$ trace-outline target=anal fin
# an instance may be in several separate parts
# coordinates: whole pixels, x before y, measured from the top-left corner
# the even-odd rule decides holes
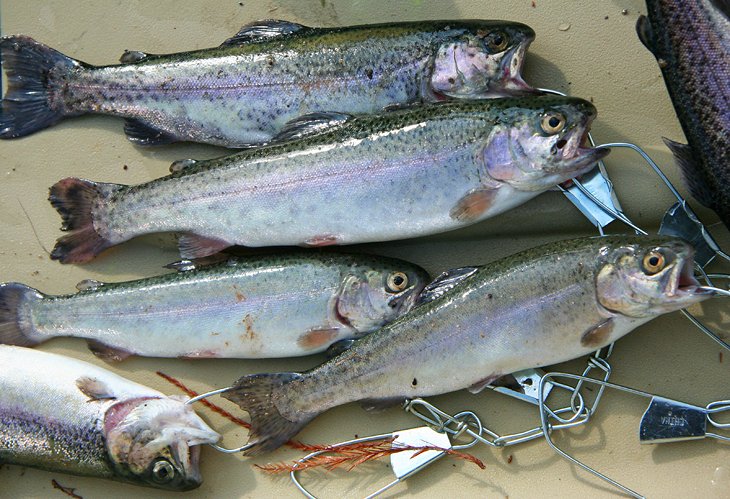
[[[143,146],[164,145],[179,141],[176,137],[169,133],[159,129],[140,120],[130,118],[125,120],[124,131],[130,141],[138,145]]]

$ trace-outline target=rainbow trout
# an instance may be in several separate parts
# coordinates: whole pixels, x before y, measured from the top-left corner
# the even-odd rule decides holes
[[[647,16],[641,16],[637,23],[637,31],[642,42],[655,56],[662,70],[667,88],[688,143],[683,144],[667,139],[663,139],[674,154],[690,192],[700,203],[714,210],[726,226],[730,229],[730,3],[726,0],[647,0]]]
[[[478,98],[532,91],[520,76],[525,53],[535,34],[531,28],[522,24],[504,21],[428,21],[331,28],[315,28],[284,21],[269,20],[252,23],[216,48],[166,55],[125,52],[120,65],[93,66],[70,58],[26,36],[9,36],[0,40],[0,50],[9,85],[0,112],[0,138],[21,137],[47,127],[66,117],[96,112],[126,118],[125,132],[130,140],[141,145],[165,144],[176,141],[194,141],[230,147],[243,147],[271,140],[290,119],[322,110],[362,114],[375,112],[387,106],[436,101],[451,97]]]
[[[0,343],[31,346],[59,336],[86,338],[92,351],[106,360],[120,360],[132,354],[148,356],[201,358],[212,357],[256,358],[300,356],[323,351],[333,342],[361,336],[375,330],[408,311],[428,281],[428,274],[418,266],[399,260],[373,256],[306,253],[230,260],[224,263],[188,270],[185,265],[180,273],[118,283],[82,281],[79,294],[50,297],[20,283],[0,284]]]
[[[319,246],[403,239],[453,230],[494,216],[520,204],[570,178],[590,170],[609,150],[581,147],[596,111],[593,105],[581,99],[549,96],[448,102],[356,117],[334,113],[299,118],[284,130],[281,142],[212,160],[175,162],[175,174],[135,186],[96,183],[74,178],[63,179],[51,188],[49,198],[64,220],[62,228],[71,232],[58,240],[51,257],[65,263],[87,262],[102,250],[143,234],[170,231],[182,233],[180,247],[183,258],[205,257],[232,245],[259,246],[298,245]]]
[[[108,371],[76,359],[20,347],[0,345],[0,463],[26,466],[65,473],[103,478],[174,491],[191,490],[202,483],[199,467],[200,445],[218,442],[219,435],[208,427],[179,396],[168,397],[157,391],[130,381]]]
[[[371,406],[396,403],[407,398],[431,396],[469,387],[474,393],[501,376],[527,368],[550,365],[588,354],[618,339],[658,315],[681,309],[711,297],[713,292],[701,289],[693,276],[693,251],[690,245],[678,239],[631,236],[610,236],[557,242],[523,252],[481,267],[464,268],[449,272],[425,288],[421,304],[400,319],[355,342],[353,347],[318,367],[303,373],[259,374],[241,377],[223,396],[239,405],[251,416],[250,454],[274,450],[299,432],[310,421],[327,409],[359,400]]]

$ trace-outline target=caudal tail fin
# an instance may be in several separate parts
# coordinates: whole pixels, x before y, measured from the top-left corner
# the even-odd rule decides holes
[[[43,299],[43,295],[36,290],[20,283],[0,283],[0,344],[20,346],[34,346],[45,340],[43,336],[36,334],[33,329],[26,306],[29,302]]]
[[[94,224],[94,214],[92,210],[98,205],[100,200],[107,198],[110,194],[124,187],[118,184],[98,183],[76,178],[67,178],[58,182],[50,188],[49,200],[63,218],[62,230],[71,232],[67,235],[59,238],[51,254],[51,258],[62,263],[81,263],[89,261],[105,249],[115,244],[98,233]]]
[[[250,415],[251,425],[249,440],[250,447],[245,451],[246,455],[251,455],[275,450],[295,436],[315,415],[299,414],[296,421],[292,421],[280,413],[275,401],[274,395],[286,385],[301,378],[301,375],[294,373],[278,373],[276,374],[258,374],[241,377],[230,390],[222,394],[223,397],[237,404]]]
[[[52,88],[54,76],[85,65],[64,55],[57,51],[26,36],[19,35],[0,38],[0,56],[7,78],[7,91],[0,108],[0,138],[7,139],[25,136],[54,124],[63,118],[63,112],[52,101]]]

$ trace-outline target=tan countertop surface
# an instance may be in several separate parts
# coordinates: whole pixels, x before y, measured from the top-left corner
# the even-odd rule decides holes
[[[645,6],[640,0],[593,0],[589,2],[545,0],[413,0],[157,1],[4,1],[0,2],[2,34],[27,34],[69,55],[93,64],[114,63],[125,49],[164,53],[216,46],[247,22],[266,18],[279,18],[311,25],[331,26],[405,20],[452,18],[510,19],[531,25],[538,34],[526,63],[526,79],[533,85],[558,89],[593,100],[600,113],[592,131],[599,142],[630,141],[641,145],[679,186],[678,172],[660,137],[682,140],[682,134],[655,60],[636,38],[633,25]],[[73,293],[75,283],[86,278],[115,281],[159,274],[163,265],[178,258],[171,237],[144,237],[116,248],[86,266],[63,266],[48,259],[47,252],[59,235],[60,219],[46,200],[48,187],[66,175],[131,185],[165,175],[172,160],[189,157],[204,158],[220,154],[220,148],[180,144],[156,149],[139,149],[124,139],[121,120],[103,117],[73,119],[25,139],[0,143],[0,281],[20,281],[48,293]],[[589,425],[556,435],[556,442],[583,461],[620,482],[651,497],[730,497],[729,446],[710,440],[658,445],[638,445],[638,424],[648,401],[610,390]],[[534,497],[611,497],[618,492],[558,456],[543,439],[503,449],[475,446],[471,451],[486,463],[486,469],[447,457],[387,493],[391,496]],[[612,359],[612,381],[702,406],[714,400],[729,398],[730,351],[725,353],[677,313],[653,321],[617,343]],[[505,215],[457,232],[416,240],[364,246],[363,250],[411,259],[435,274],[450,267],[483,263],[548,240],[595,233],[592,227],[560,193],[549,193]],[[244,373],[305,369],[321,363],[321,357],[269,361],[133,359],[108,367],[124,376],[172,394],[178,390],[154,374],[157,369],[177,377],[199,392],[225,386]],[[227,455],[205,448],[202,455],[203,486],[184,497],[299,497],[288,476],[270,477],[250,465],[296,459],[302,454],[287,449],[256,459]],[[0,497],[62,497],[50,484],[53,478],[85,498],[168,497],[175,495],[113,482],[5,466],[0,469]],[[641,226],[654,227],[673,198],[637,155],[615,150],[605,162],[626,211]],[[299,434],[304,442],[329,443],[416,426],[420,422],[396,408],[377,414],[366,413],[355,403],[326,412]],[[538,424],[537,408],[489,391],[474,396],[464,391],[436,397],[432,401],[447,411],[474,410],[488,427],[500,433],[523,430]],[[322,497],[359,497],[390,480],[387,459],[348,473],[315,473],[304,478]],[[102,365],[80,340],[52,340],[41,348]],[[201,408],[200,413],[225,435],[225,445],[243,444],[247,432]],[[714,327],[730,332],[728,308],[717,298],[698,311]],[[712,225],[713,233],[730,249],[730,237],[723,226]],[[585,358],[559,367],[570,372],[582,372]],[[697,209],[708,225],[718,221],[713,213]],[[627,231],[618,225],[612,231]]]

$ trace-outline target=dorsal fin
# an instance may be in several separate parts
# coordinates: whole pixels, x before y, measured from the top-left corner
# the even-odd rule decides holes
[[[433,301],[452,289],[471,276],[479,270],[479,267],[462,267],[445,271],[424,288],[422,292],[419,296],[416,302],[416,306]]]
[[[76,290],[81,291],[93,290],[105,285],[106,284],[98,280],[90,279],[84,279],[76,284]]]
[[[232,46],[259,41],[281,36],[289,35],[308,27],[297,23],[280,20],[263,20],[251,23],[242,27],[237,34],[223,42],[220,46]]]
[[[691,147],[686,144],[679,143],[663,137],[664,142],[672,152],[681,171],[683,179],[692,196],[705,206],[713,208],[714,201],[712,193],[706,182],[700,175],[700,169],[697,165]]]
[[[354,116],[348,114],[335,112],[320,112],[314,113],[306,114],[287,122],[277,135],[272,138],[271,142],[282,142],[299,139],[308,136],[314,135],[328,131],[335,127],[341,126]]]

